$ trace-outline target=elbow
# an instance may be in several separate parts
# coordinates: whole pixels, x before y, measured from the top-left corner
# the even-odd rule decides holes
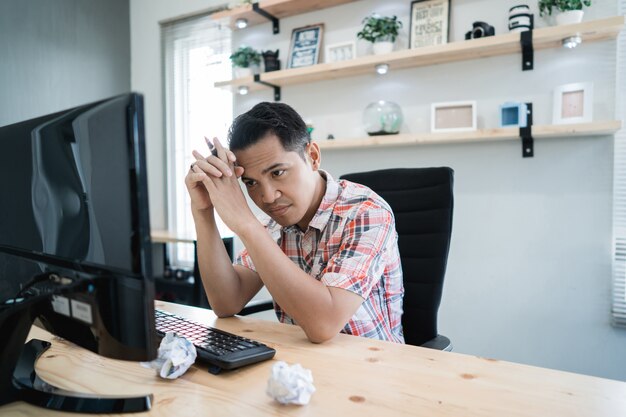
[[[218,318],[225,318],[232,317],[236,314],[234,313],[223,311],[213,310],[215,314]]]
[[[332,326],[317,326],[319,327],[309,328],[310,329],[303,328],[307,337],[309,341],[315,344],[320,344],[328,341],[336,336],[340,332],[334,328],[329,328]]]
[[[234,316],[236,314],[232,313],[227,313],[223,312],[213,311],[218,318],[223,319]]]

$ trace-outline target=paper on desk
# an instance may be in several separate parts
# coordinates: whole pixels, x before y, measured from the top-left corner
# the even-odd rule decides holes
[[[192,343],[185,338],[177,336],[174,332],[167,332],[158,349],[158,358],[150,362],[143,362],[144,366],[155,369],[161,378],[172,379],[177,378],[186,372],[189,367],[194,363],[197,355],[196,349]]]
[[[299,363],[291,366],[282,361],[278,361],[272,368],[266,391],[267,394],[282,404],[293,404],[306,405],[310,400],[311,396],[315,390],[311,371],[302,367]]]

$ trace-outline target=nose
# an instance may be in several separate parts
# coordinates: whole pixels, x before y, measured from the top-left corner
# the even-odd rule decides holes
[[[276,189],[270,184],[266,184],[262,186],[261,191],[261,198],[264,204],[273,204],[276,200],[276,199],[280,197],[281,193],[280,191]]]

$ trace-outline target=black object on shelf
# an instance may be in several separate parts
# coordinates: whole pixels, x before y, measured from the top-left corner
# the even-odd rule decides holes
[[[264,62],[264,68],[265,72],[270,72],[280,70],[280,60],[278,59],[279,51],[278,49],[274,51],[269,50],[261,52]]]
[[[273,34],[277,34],[280,32],[279,25],[279,19],[274,16],[266,11],[260,8],[258,2],[257,4],[256,2],[252,4],[253,8],[253,11],[257,13],[266,18],[272,22],[273,30]]]
[[[533,107],[532,103],[526,103],[527,110],[527,121],[526,126],[519,128],[519,133],[522,143],[522,156],[525,158],[534,156],[534,140],[532,136],[533,112]]]
[[[194,261],[193,270],[186,268],[177,267],[169,264],[169,260],[166,255],[164,259],[167,264],[161,267],[162,275],[155,273],[155,298],[165,301],[205,308],[211,308],[206,296],[201,280],[197,257],[197,243],[193,240],[194,248]],[[225,246],[227,253],[231,260],[233,259],[233,238],[223,238],[222,240]],[[153,252],[161,252],[162,247],[164,253],[167,253],[166,243],[158,242],[153,245],[160,245],[154,248]],[[182,242],[178,244],[190,244]]]

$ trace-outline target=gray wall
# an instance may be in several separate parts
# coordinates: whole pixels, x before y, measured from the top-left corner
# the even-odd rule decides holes
[[[456,204],[452,245],[440,314],[440,331],[452,339],[456,352],[483,356],[626,381],[626,332],[610,326],[611,241],[613,136],[567,139],[537,140],[534,159],[521,159],[521,144],[513,142],[442,145],[323,151],[322,166],[336,176],[349,172],[400,166],[451,166],[456,171]],[[551,124],[553,89],[560,84],[594,81],[594,121],[615,119],[615,41],[583,45],[573,52],[560,49],[536,51],[535,71],[521,72],[520,56],[513,55],[390,72],[385,78],[368,75],[283,88],[283,101],[294,106],[304,117],[314,120],[316,140],[325,138],[328,133],[347,138],[364,136],[361,118],[365,105],[380,98],[395,101],[402,106],[406,118],[402,132],[428,132],[431,102],[477,100],[479,128],[498,127],[497,106],[508,100],[533,101],[536,124]],[[165,0],[131,0],[133,50],[133,86],[146,92],[154,106],[149,124],[154,156],[151,193],[166,188],[155,180],[164,179],[161,81],[155,69],[160,67],[157,21],[208,7],[207,3],[172,3]],[[372,11],[398,15],[408,28],[409,1],[364,1],[281,20],[281,35],[272,35],[269,23],[235,33],[234,46],[243,43],[262,49],[280,49],[281,60],[286,60],[292,28],[320,22],[325,24],[324,42],[330,44],[354,39],[363,18]],[[460,41],[474,20],[484,20],[494,25],[498,33],[505,33],[508,9],[519,0],[453,0],[451,41]],[[605,17],[618,14],[616,1],[595,2],[584,19]],[[235,98],[235,114],[245,111],[260,100],[273,100],[269,91]],[[165,196],[151,195],[151,213],[166,213]],[[407,45],[406,35],[399,40],[399,46]],[[364,53],[366,45],[358,44],[359,53]],[[525,2],[536,10],[536,1]],[[538,18],[538,27],[549,23]]]
[[[130,47],[129,0],[27,0],[2,0],[0,4],[0,125],[5,125],[126,92],[130,90]]]

